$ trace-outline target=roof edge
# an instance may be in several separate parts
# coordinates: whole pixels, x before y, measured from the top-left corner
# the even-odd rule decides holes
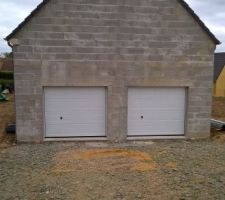
[[[178,0],[178,1],[188,12],[195,20],[205,32],[206,32],[216,45],[222,44],[221,43],[216,37],[204,23],[194,11],[184,0]],[[8,41],[14,36],[30,21],[33,16],[41,10],[43,6],[49,2],[51,0],[43,0],[21,23],[7,36],[6,36],[5,40]]]
[[[9,35],[4,38],[7,42],[8,41],[18,33],[31,19],[34,15],[35,15],[41,10],[43,6],[47,4],[50,0],[43,0],[28,16],[12,31]]]
[[[188,3],[185,2],[185,0],[178,0],[183,7],[187,10],[190,15],[192,15],[192,16],[195,20],[205,32],[206,32],[216,45],[222,44],[221,43],[217,38],[210,30],[200,18],[188,4]]]

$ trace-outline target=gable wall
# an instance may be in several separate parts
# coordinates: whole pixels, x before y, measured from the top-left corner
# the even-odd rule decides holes
[[[209,121],[211,110],[211,100],[213,65],[213,59],[215,46],[208,36],[176,0],[98,0],[94,1],[90,0],[51,0],[16,36],[20,42],[20,46],[14,47],[17,117],[17,133],[19,141],[41,141],[43,137],[43,86],[106,86],[108,90],[108,120],[107,129],[108,138],[115,141],[122,141],[126,139],[127,120],[127,86],[179,86],[188,88],[187,137],[204,137],[209,135]]]

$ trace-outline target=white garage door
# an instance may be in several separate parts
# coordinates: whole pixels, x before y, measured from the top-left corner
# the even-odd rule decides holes
[[[86,137],[101,136],[105,136],[105,88],[77,87],[46,87],[45,90],[45,127],[46,137]]]
[[[186,95],[185,88],[130,88],[128,92],[128,136],[157,136],[180,135],[184,135],[185,107],[185,103]]]

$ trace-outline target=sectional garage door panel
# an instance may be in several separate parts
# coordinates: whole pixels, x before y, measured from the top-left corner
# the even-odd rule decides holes
[[[45,90],[45,121],[46,137],[88,137],[105,136],[105,114],[106,110],[105,93],[105,88],[98,88],[92,87],[88,88],[76,87],[46,87]]]
[[[157,135],[161,136],[176,135],[184,135],[185,107],[187,106],[185,105],[186,95],[185,88],[130,88],[128,92],[128,135],[133,136],[153,136]]]

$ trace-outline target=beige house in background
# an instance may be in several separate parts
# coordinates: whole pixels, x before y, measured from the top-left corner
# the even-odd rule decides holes
[[[217,53],[215,54],[214,69],[214,96],[217,97],[225,97],[225,52],[220,52],[222,53]]]

